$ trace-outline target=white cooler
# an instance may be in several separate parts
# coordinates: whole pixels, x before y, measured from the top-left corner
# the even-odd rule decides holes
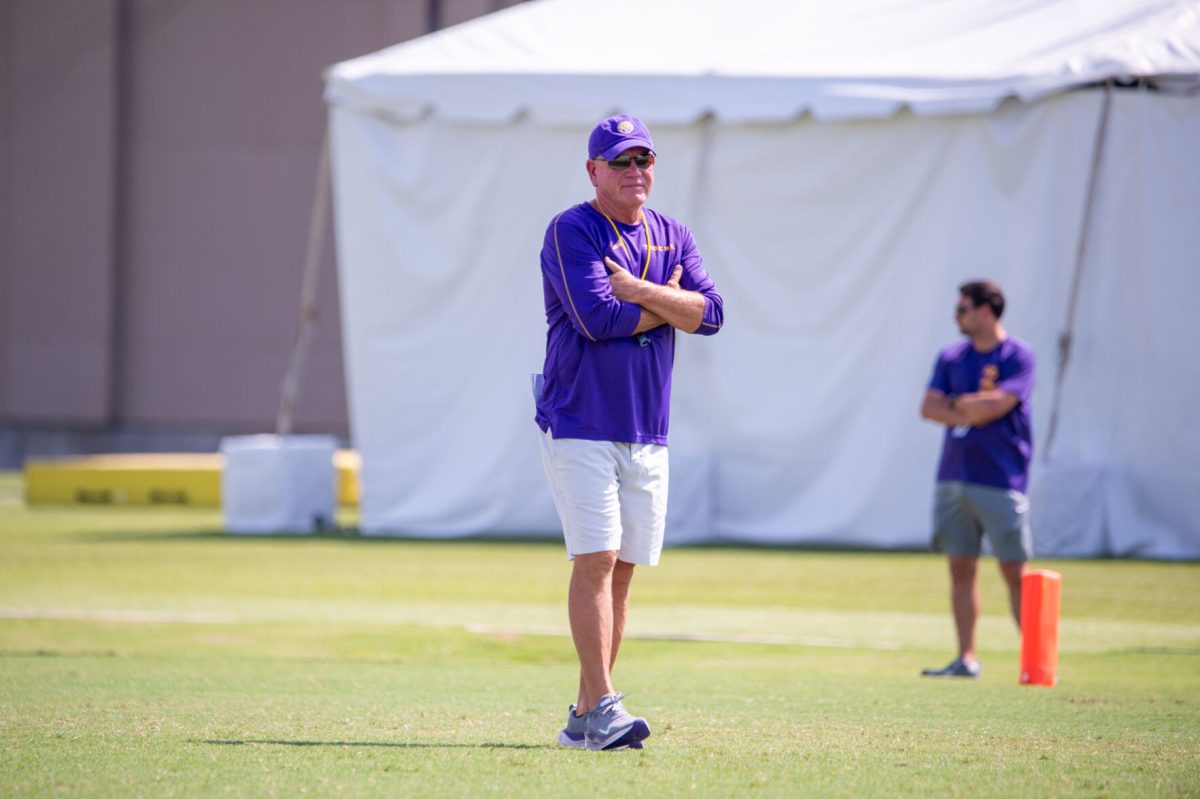
[[[220,446],[224,461],[221,479],[222,506],[227,532],[252,534],[311,533],[334,525],[336,501],[336,472],[333,460],[338,441],[332,436],[276,435],[224,437]]]

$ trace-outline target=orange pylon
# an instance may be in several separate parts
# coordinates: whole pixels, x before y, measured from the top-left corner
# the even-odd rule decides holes
[[[1021,631],[1022,635],[1020,684],[1054,686],[1057,682],[1058,644],[1058,628],[1061,594],[1061,574],[1048,570],[1030,570],[1023,574],[1021,604]]]

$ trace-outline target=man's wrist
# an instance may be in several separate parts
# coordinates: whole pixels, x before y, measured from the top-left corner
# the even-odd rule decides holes
[[[646,283],[647,282],[639,279],[631,293],[631,300],[645,307],[647,298],[648,298],[646,290],[645,289]]]

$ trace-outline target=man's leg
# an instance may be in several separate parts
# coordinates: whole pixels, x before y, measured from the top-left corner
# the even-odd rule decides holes
[[[640,748],[642,741],[651,734],[646,720],[627,713],[611,682],[611,665],[615,658],[614,637],[619,647],[620,634],[614,635],[614,616],[623,627],[632,567],[627,564],[619,569],[616,550],[575,556],[569,596],[569,612],[573,636],[580,661],[583,687],[580,702],[587,701],[587,717],[584,738],[586,749],[593,750],[628,747]],[[621,577],[613,577],[619,571]]]
[[[959,658],[965,662],[972,663],[978,662],[975,653],[975,630],[981,602],[977,579],[977,568],[978,558],[974,556],[956,556],[952,555],[948,557],[951,580],[951,591],[952,605],[959,646]]]
[[[1013,616],[1019,629],[1021,624],[1021,605],[1022,581],[1027,565],[1025,561],[999,561],[1000,570],[1007,584]]]
[[[654,565],[658,562],[664,536],[669,478],[669,464],[667,447],[659,445],[631,445],[628,452],[629,460],[622,462],[620,484],[621,521],[623,533],[622,545],[613,575],[613,635],[610,665],[610,673],[615,666],[624,631],[628,610],[630,589],[636,563]]]
[[[613,656],[614,604],[613,600],[614,572],[617,561],[616,550],[575,555],[568,597],[568,612],[573,638],[580,664],[580,692],[576,712],[581,715],[589,710],[600,697],[613,692],[610,671]]]
[[[629,593],[635,565],[618,560],[613,571],[612,582],[612,605],[613,617],[611,647],[609,666],[610,678],[616,662],[627,617]]]
[[[629,591],[635,565],[617,560],[612,574],[611,587],[612,627],[608,673],[609,685],[611,690],[611,676],[617,659],[627,615]],[[593,706],[599,695],[593,696],[588,690],[581,665],[577,703],[577,714],[582,715]]]
[[[617,456],[621,539],[611,576],[609,594],[611,614],[610,638],[608,642],[608,681],[604,695],[592,687],[591,680],[585,676],[584,697],[592,709],[586,718],[585,745],[589,750],[630,747],[639,748],[651,732],[647,721],[628,712],[623,705],[622,697],[612,689],[612,675],[622,642],[628,612],[629,592],[636,563],[656,565],[662,547],[665,518],[668,466],[666,446],[646,444],[617,444],[614,449]]]

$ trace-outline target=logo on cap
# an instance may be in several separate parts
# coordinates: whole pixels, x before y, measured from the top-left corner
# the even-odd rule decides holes
[[[617,126],[617,131],[622,134],[630,134],[634,129],[634,124],[628,120],[621,120]]]

